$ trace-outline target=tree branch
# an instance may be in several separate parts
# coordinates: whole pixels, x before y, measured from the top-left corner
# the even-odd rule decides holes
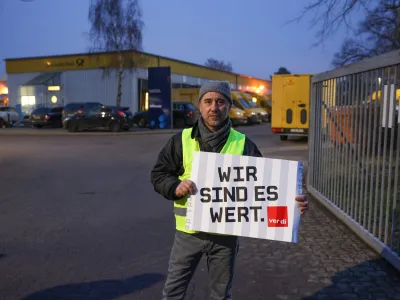
[[[317,39],[313,46],[315,46],[323,42],[327,38],[335,33],[343,24],[348,31],[354,31],[349,20],[349,16],[355,11],[362,10],[366,12],[369,10],[369,5],[371,1],[365,0],[314,0],[310,4],[305,6],[301,14],[297,17],[289,21],[288,23],[299,22],[308,14],[313,16],[310,24],[312,29],[319,27],[316,34]]]
[[[400,5],[400,0],[380,0],[376,7],[372,10],[369,10],[368,14],[364,20],[359,25],[358,29],[355,34],[357,37],[357,42],[355,38],[345,40],[339,52],[335,54],[333,61],[333,66],[342,66],[347,64],[356,62],[363,59],[379,55],[391,51],[395,50],[400,48],[399,21],[398,16]]]
[[[113,51],[118,53],[116,57],[111,59],[108,65],[102,66],[103,70],[103,76],[108,76],[115,65],[118,65],[118,84],[117,105],[120,104],[122,93],[122,81],[124,69],[127,69],[131,72],[135,71],[136,64],[133,57],[127,55],[122,51],[133,50],[137,50],[142,49],[142,31],[144,24],[141,18],[141,11],[139,5],[138,0],[92,0],[89,7],[88,19],[91,25],[89,35],[92,46],[91,50],[100,49],[103,51]]]

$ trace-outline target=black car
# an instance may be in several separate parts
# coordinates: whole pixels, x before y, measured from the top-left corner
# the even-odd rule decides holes
[[[199,118],[200,116],[200,112],[198,108],[193,104],[190,102],[173,102],[173,119],[174,127],[178,128],[189,127],[193,126]]]
[[[200,116],[200,112],[198,108],[189,102],[176,102],[172,102],[173,110],[173,128],[181,128],[193,126]],[[140,128],[149,127],[149,121],[148,110],[144,110],[146,111],[141,111],[134,114],[133,119],[133,123]]]
[[[95,106],[90,109],[85,111],[79,112],[72,116],[68,117],[64,120],[64,128],[71,132],[76,132],[84,130],[97,129],[104,129],[109,130],[113,132],[118,132],[122,130],[129,130],[132,126],[132,114],[129,110],[129,107],[105,106]]]
[[[90,110],[90,109],[103,106],[104,105],[98,102],[72,102],[64,106],[64,109],[62,115],[62,120],[64,121],[67,117],[71,117],[75,115],[77,113],[82,113],[82,112]]]
[[[63,107],[52,107],[54,108],[40,107],[42,108],[37,108],[32,111],[29,117],[30,121],[32,125],[33,126],[37,128],[48,127],[54,127],[52,128],[62,127],[62,117]]]
[[[145,111],[142,111],[134,113],[132,121],[137,127],[142,128],[148,127],[149,123],[148,110],[143,110]]]

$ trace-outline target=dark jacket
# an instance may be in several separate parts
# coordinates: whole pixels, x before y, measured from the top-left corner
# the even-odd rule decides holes
[[[175,191],[180,182],[181,182],[178,177],[184,174],[182,144],[182,132],[179,132],[170,139],[161,151],[154,167],[151,173],[151,182],[153,185],[155,191],[167,199],[172,200],[176,200],[179,198],[175,195]],[[243,155],[258,157],[263,157],[256,145],[246,136],[245,145]],[[193,127],[192,134],[192,138],[198,139],[201,152],[202,151],[206,151],[201,143],[199,130],[196,123]],[[221,151],[225,143],[221,143],[218,152]]]

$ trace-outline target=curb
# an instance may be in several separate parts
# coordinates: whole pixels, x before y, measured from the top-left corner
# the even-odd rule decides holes
[[[175,134],[181,131],[176,129],[174,130],[156,130],[136,131],[120,132],[116,133],[110,132],[76,132],[76,133],[65,131],[58,131],[44,130],[46,131],[31,129],[32,130],[10,129],[6,129],[4,130],[0,130],[0,136],[124,136],[147,135],[152,135]]]

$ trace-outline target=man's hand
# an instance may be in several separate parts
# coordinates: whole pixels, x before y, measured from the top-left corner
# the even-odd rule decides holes
[[[177,187],[175,193],[177,197],[183,197],[187,195],[188,194],[194,195],[196,191],[196,187],[194,183],[190,180],[183,180]]]
[[[309,207],[308,205],[307,196],[305,195],[301,195],[299,196],[298,196],[294,199],[297,201],[299,208],[300,206],[301,211],[301,215],[303,215]]]

